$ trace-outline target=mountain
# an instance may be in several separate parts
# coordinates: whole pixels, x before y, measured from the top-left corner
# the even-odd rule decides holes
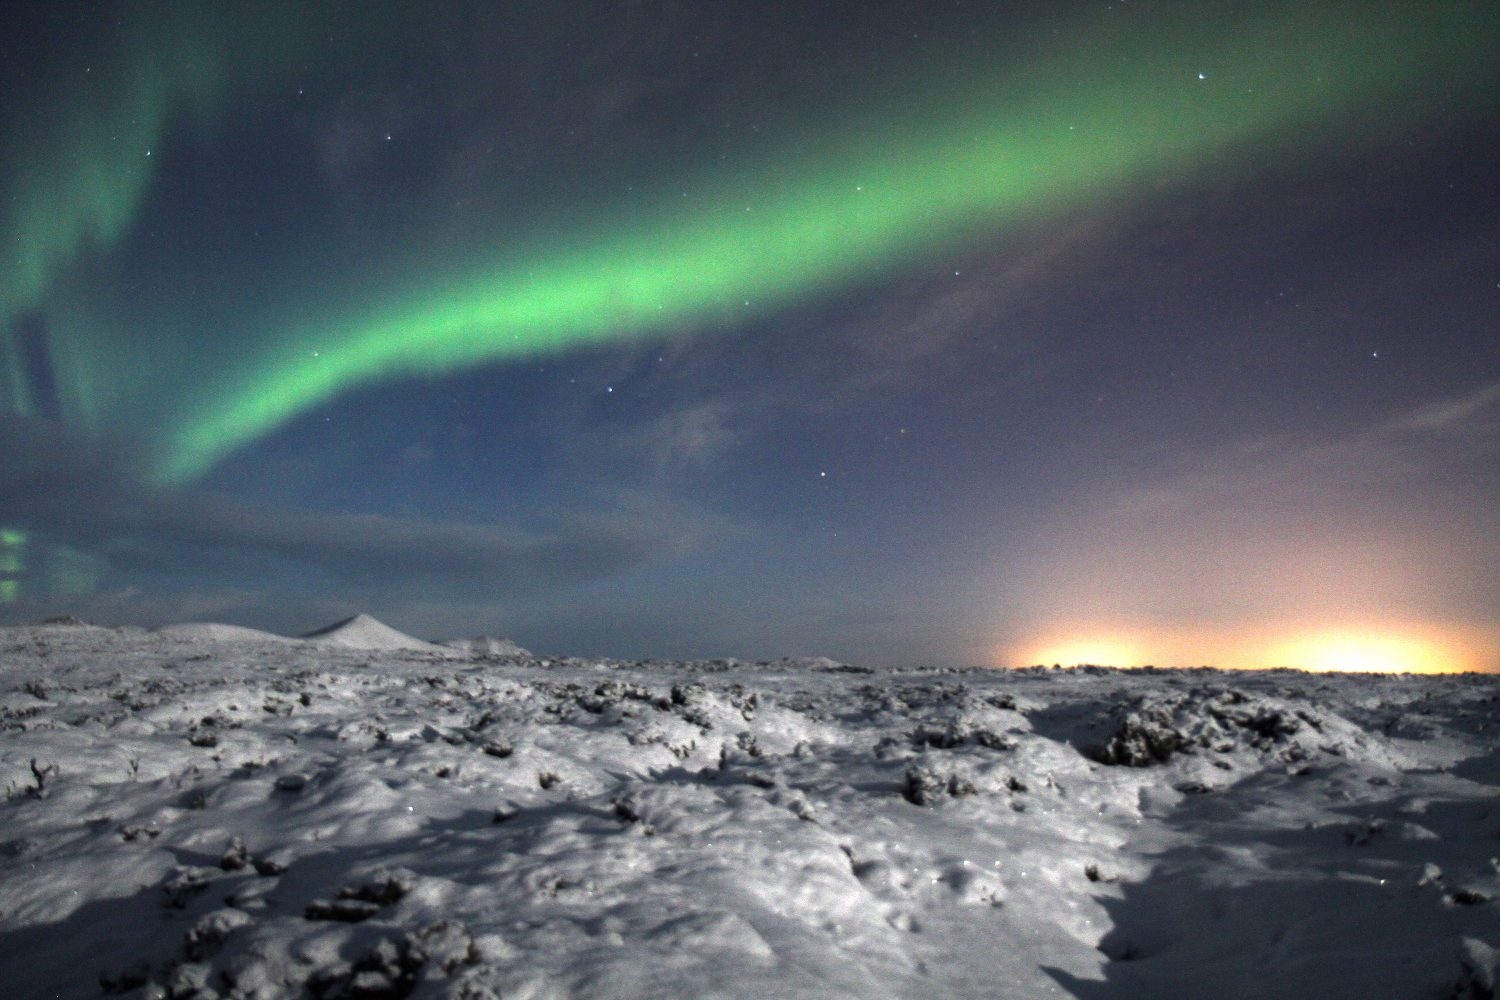
[[[407,635],[365,614],[358,614],[349,618],[303,636],[305,640],[323,645],[355,649],[442,651],[441,647]]]

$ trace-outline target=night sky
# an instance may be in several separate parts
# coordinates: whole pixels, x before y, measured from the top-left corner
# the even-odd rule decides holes
[[[21,3],[0,16],[0,622],[71,613],[102,624],[221,620],[295,635],[360,610],[425,638],[497,633],[540,652],[638,657],[823,655],[870,664],[1126,663],[1500,670],[1500,9],[1492,2],[626,2],[269,4]]]

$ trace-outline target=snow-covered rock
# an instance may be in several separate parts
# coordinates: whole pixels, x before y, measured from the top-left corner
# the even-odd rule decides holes
[[[1334,713],[1288,702],[1285,698],[1252,694],[1233,688],[1202,686],[1182,692],[1143,694],[1115,710],[1121,721],[1109,738],[1093,751],[1100,763],[1142,767],[1162,763],[1176,755],[1225,754],[1246,748],[1285,762],[1305,761],[1317,752],[1357,756],[1395,766],[1381,739],[1372,738]]]

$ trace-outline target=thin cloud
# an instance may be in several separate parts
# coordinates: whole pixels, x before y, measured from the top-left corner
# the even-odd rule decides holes
[[[1500,380],[1481,387],[1469,393],[1437,402],[1404,415],[1391,423],[1389,429],[1395,431],[1422,431],[1444,433],[1453,433],[1474,427],[1478,421],[1500,402]]]
[[[75,547],[103,560],[113,573],[170,571],[177,578],[285,573],[292,582],[300,573],[347,584],[376,580],[413,585],[483,588],[493,594],[528,593],[612,576],[680,547],[678,537],[667,537],[639,519],[576,518],[548,531],[526,531],[494,525],[398,519],[380,515],[315,513],[254,506],[222,496],[154,487],[135,475],[130,462],[97,443],[86,442],[46,422],[10,418],[0,422],[0,505],[5,527],[28,530],[53,543]]]

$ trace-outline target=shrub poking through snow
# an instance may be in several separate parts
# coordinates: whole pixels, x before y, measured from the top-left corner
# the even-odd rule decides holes
[[[340,889],[335,900],[315,900],[306,907],[303,914],[306,919],[354,923],[363,921],[373,916],[381,909],[398,901],[409,892],[413,884],[412,873],[402,870],[378,873],[371,881]]]
[[[229,872],[242,870],[251,860],[246,846],[242,838],[237,836],[232,838],[230,843],[219,861],[219,867],[223,870]]]
[[[286,865],[283,860],[276,858],[256,858],[253,862],[254,869],[260,876],[273,877],[282,874],[286,869]]]
[[[1349,846],[1358,847],[1369,846],[1373,840],[1385,833],[1386,825],[1384,820],[1374,817],[1365,819],[1344,831],[1344,841]]]
[[[922,748],[950,749],[966,745],[976,745],[989,749],[1009,751],[1018,745],[1013,738],[972,722],[962,717],[958,717],[939,727],[920,727],[913,732],[912,741],[915,746]]]
[[[146,985],[151,977],[150,963],[140,963],[126,970],[116,973],[101,974],[98,978],[100,988],[103,993],[111,995],[127,993]]]
[[[411,994],[422,981],[447,977],[479,963],[480,958],[471,935],[461,924],[440,921],[398,938],[386,938],[351,963],[332,966],[315,972],[307,981],[308,991],[319,1000],[397,1000]]]
[[[162,885],[165,896],[163,905],[170,909],[184,909],[189,900],[205,891],[214,875],[209,870],[191,867],[183,869]]]
[[[303,917],[308,920],[353,923],[361,922],[375,915],[381,909],[378,905],[365,901],[338,899],[333,901],[323,900],[314,900],[304,908]]]
[[[969,738],[969,727],[963,720],[955,719],[948,722],[946,726],[938,728],[920,727],[913,733],[913,743],[918,747],[931,747],[939,749],[949,749],[963,745]]]
[[[59,765],[55,764],[39,765],[37,759],[33,757],[30,761],[30,769],[36,785],[25,788],[25,793],[31,798],[43,798],[48,794],[47,783],[50,779],[58,775],[60,771]]]
[[[955,772],[943,772],[928,764],[915,764],[906,769],[901,791],[903,797],[914,805],[925,806],[947,797],[960,797],[974,795],[979,791],[971,780]]]
[[[1127,713],[1116,731],[1094,754],[1095,759],[1104,764],[1143,767],[1165,762],[1178,752],[1191,752],[1189,741],[1183,733],[1172,725],[1171,718],[1160,712],[1139,711]]]
[[[216,953],[222,948],[226,939],[234,930],[252,924],[252,917],[238,909],[227,908],[209,914],[200,919],[183,937],[183,953],[190,961],[199,961]]]

